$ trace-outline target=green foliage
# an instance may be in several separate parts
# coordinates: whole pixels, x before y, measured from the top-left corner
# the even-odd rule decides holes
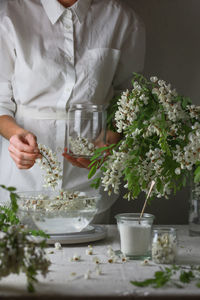
[[[118,145],[112,144],[111,145],[102,147],[95,150],[94,154],[91,159],[91,162],[88,167],[90,168],[90,170],[88,174],[88,179],[91,179],[96,173],[99,168],[103,171],[105,170],[105,167],[103,165],[106,159],[106,154],[111,153],[112,153],[112,149],[113,149],[119,146]],[[90,186],[97,189],[100,185],[101,180],[99,179],[101,178],[95,178]]]
[[[143,281],[131,281],[130,283],[138,287],[145,287],[150,286],[154,288],[161,288],[166,285],[170,286],[174,286],[178,288],[182,288],[185,286],[182,284],[187,284],[191,282],[192,281],[196,280],[197,282],[196,286],[200,288],[200,281],[199,283],[200,275],[200,269],[197,267],[188,267],[189,270],[185,270],[185,268],[186,267],[173,265],[174,266],[168,267],[162,268],[162,266],[160,271],[156,271],[153,278],[146,279]]]
[[[115,122],[114,121],[114,117],[118,107],[117,102],[119,98],[119,96],[117,97],[115,97],[111,100],[109,105],[107,109],[107,118],[106,125],[108,130],[112,130],[112,131],[116,132]]]
[[[195,169],[194,176],[194,182],[196,183],[200,182],[200,166],[199,166]]]
[[[0,185],[0,187],[6,190],[10,193],[10,207],[4,206],[0,206],[0,267],[1,271],[0,274],[0,278],[7,276],[12,273],[17,274],[21,272],[26,273],[27,283],[27,288],[29,292],[34,292],[34,283],[38,281],[36,277],[40,272],[44,277],[48,273],[50,262],[45,256],[45,249],[47,245],[45,240],[48,236],[43,231],[29,230],[24,226],[20,224],[20,222],[17,216],[18,209],[17,200],[19,198],[14,187],[7,187],[4,185]],[[41,238],[36,241],[33,240],[32,236],[38,236]]]
[[[110,126],[114,126],[117,131],[122,134],[122,138],[121,142],[109,148],[105,147],[97,149],[92,157],[90,166],[91,168],[88,177],[90,180],[95,175],[98,169],[102,170],[104,179],[94,181],[92,186],[96,188],[102,183],[109,192],[113,189],[118,190],[115,185],[120,184],[116,174],[118,170],[113,170],[113,165],[116,158],[116,153],[125,157],[120,168],[119,173],[127,188],[127,193],[124,198],[132,199],[137,198],[141,192],[147,193],[152,180],[156,183],[152,191],[152,196],[161,198],[162,197],[168,198],[171,192],[175,193],[185,186],[191,172],[193,165],[197,165],[194,175],[194,182],[200,182],[200,161],[199,156],[192,158],[194,152],[199,153],[199,149],[194,149],[198,143],[193,140],[198,137],[200,132],[199,128],[200,118],[200,106],[191,105],[191,99],[178,94],[172,89],[171,85],[162,80],[154,79],[148,80],[140,74],[134,73],[133,83],[133,90],[123,92],[121,96],[112,100],[108,110],[108,118]],[[102,154],[106,151],[110,153],[107,159],[102,159]]]

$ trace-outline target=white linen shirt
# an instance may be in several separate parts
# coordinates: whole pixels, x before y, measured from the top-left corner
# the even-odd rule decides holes
[[[0,115],[8,115],[14,117],[19,125],[35,134],[39,143],[45,144],[58,153],[63,170],[63,179],[58,188],[85,190],[89,189],[90,183],[87,178],[88,171],[71,165],[61,155],[66,144],[66,105],[73,103],[86,103],[107,105],[115,93],[126,88],[131,81],[132,73],[142,71],[144,56],[144,30],[143,25],[136,14],[131,9],[124,6],[123,1],[113,0],[79,0],[71,8],[66,8],[55,0],[0,0]],[[43,189],[42,171],[36,163],[30,170],[19,170],[9,155],[8,148],[9,142],[1,137],[0,162],[0,184],[11,185],[22,191]]]

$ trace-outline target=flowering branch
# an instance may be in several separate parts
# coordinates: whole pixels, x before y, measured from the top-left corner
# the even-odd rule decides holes
[[[34,292],[34,283],[38,281],[36,277],[39,272],[44,276],[49,272],[50,261],[45,257],[46,240],[42,239],[41,241],[35,242],[33,240],[32,235],[41,236],[46,238],[47,236],[44,232],[40,231],[30,231],[24,226],[20,224],[17,214],[18,208],[17,202],[18,196],[15,191],[16,189],[13,187],[7,187],[1,184],[0,187],[6,190],[10,193],[11,205],[10,207],[4,206],[0,206],[0,267],[1,271],[0,275],[0,279],[9,275],[12,273],[17,274],[21,272],[25,273],[27,278],[27,287],[29,292]]]
[[[135,73],[133,81],[133,89],[124,91],[118,100],[114,121],[117,131],[123,135],[122,141],[113,148],[110,155],[101,168],[103,173],[101,178],[96,180],[94,186],[96,187],[101,183],[105,191],[118,193],[121,179],[125,180],[125,187],[128,191],[124,197],[129,199],[137,197],[141,192],[148,193],[149,187],[152,181],[155,181],[155,187],[151,196],[162,197],[168,197],[173,190],[174,193],[185,185],[190,173],[194,167],[196,168],[194,181],[200,181],[200,106],[192,105],[190,99],[179,95],[172,87],[163,80],[160,80],[156,77],[151,77],[149,81],[141,75]],[[95,169],[94,164],[94,159],[92,159],[93,169]]]
[[[38,145],[42,158],[40,159],[39,157],[36,161],[41,167],[44,171],[45,169],[44,183],[45,181],[44,187],[50,187],[54,189],[58,185],[59,181],[62,177],[61,175],[62,171],[61,166],[60,168],[60,163],[57,158],[56,153],[53,153],[51,149],[44,145],[40,144]]]

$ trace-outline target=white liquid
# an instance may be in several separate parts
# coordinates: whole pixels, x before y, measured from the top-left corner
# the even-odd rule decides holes
[[[146,255],[149,249],[151,242],[151,225],[147,224],[143,225],[144,224],[139,224],[138,221],[136,222],[126,223],[122,224],[118,224],[118,226],[120,234],[121,248],[121,252],[128,256],[139,256]]]

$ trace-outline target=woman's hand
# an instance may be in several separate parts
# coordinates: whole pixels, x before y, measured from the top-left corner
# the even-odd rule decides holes
[[[72,156],[68,153],[67,152],[67,148],[65,148],[64,151],[65,151],[62,155],[73,165],[82,168],[88,168],[91,162],[90,160],[82,157],[76,158]],[[100,148],[101,147],[108,146],[112,144],[117,144],[119,141],[121,137],[122,136],[118,133],[114,132],[110,130],[109,129],[106,133],[106,144],[103,143],[97,140],[96,142],[96,146]],[[107,153],[105,157],[108,155]],[[99,140],[101,140],[100,138]]]
[[[10,153],[10,155],[19,169],[27,169],[31,168],[34,164],[36,159],[40,157],[39,151],[37,143],[37,139],[35,135],[33,133],[26,131],[23,132],[25,133],[16,134],[12,136],[9,140],[10,144],[8,149]]]

